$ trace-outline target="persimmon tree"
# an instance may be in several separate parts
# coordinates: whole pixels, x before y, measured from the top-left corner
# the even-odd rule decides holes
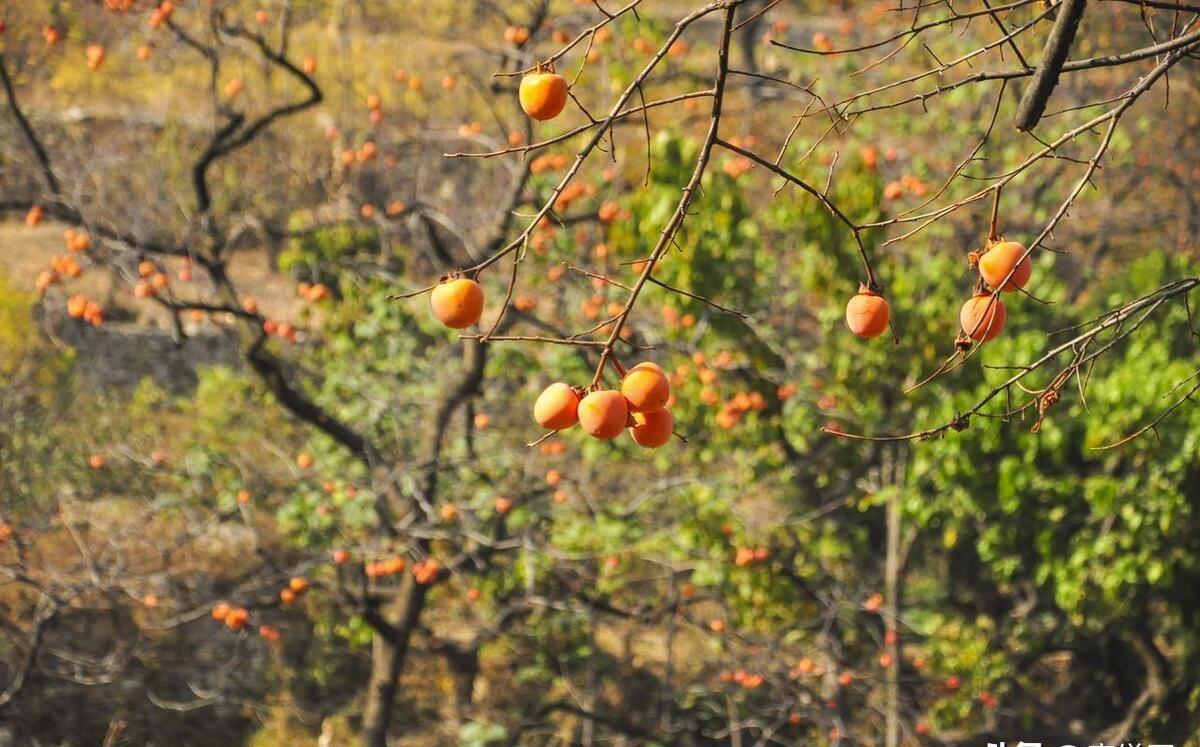
[[[421,71],[356,58],[345,6],[329,39],[305,30],[325,9],[294,4],[93,2],[8,16],[0,72],[7,95],[3,211],[72,231],[37,289],[79,324],[110,325],[115,311],[70,286],[105,272],[185,336],[211,326],[234,331],[244,362],[276,407],[312,431],[311,443],[297,448],[295,496],[261,508],[276,513],[281,546],[263,549],[244,582],[177,596],[184,618],[276,645],[297,605],[342,627],[324,640],[370,646],[358,731],[369,746],[432,729],[414,658],[432,654],[452,673],[455,702],[470,712],[482,659],[498,641],[529,661],[534,705],[473,719],[503,727],[457,738],[519,744],[566,723],[577,740],[794,743],[799,740],[970,743],[1028,720],[1049,729],[1065,697],[1042,698],[1053,655],[1072,650],[1071,682],[1115,678],[1137,694],[1089,695],[1086,726],[1111,735],[1145,724],[1180,734],[1193,727],[1190,617],[1189,486],[1195,445],[1151,475],[1135,466],[1157,450],[1146,434],[1187,438],[1194,378],[1187,298],[1199,282],[1182,263],[1145,258],[1137,277],[1089,300],[1064,279],[1071,253],[1054,241],[1087,206],[1106,164],[1140,158],[1134,116],[1193,146],[1196,91],[1171,89],[1171,116],[1157,110],[1170,82],[1194,72],[1197,8],[1174,2],[941,3],[840,9],[813,18],[777,2],[721,1],[670,10],[637,0],[451,8],[441,32],[479,47]],[[83,91],[146,64],[204,111],[174,120],[150,102],[151,118],[55,120],[44,89],[54,70],[78,68]],[[29,565],[18,542],[5,569],[29,593],[10,627],[24,637],[7,698],[15,701],[39,663],[48,611],[112,589],[93,569]],[[277,311],[244,290],[236,258],[246,235],[275,247],[303,302]],[[1198,220],[1185,163],[1159,186],[1186,235]],[[5,507],[15,537],[51,531],[56,519],[33,501]],[[667,638],[661,662],[605,645],[608,638],[653,634]],[[208,468],[209,490],[233,494],[238,519],[253,521],[231,474]],[[359,26],[407,24],[388,3],[362,4]],[[436,96],[485,117],[488,125],[428,111]],[[1106,578],[1086,569],[1134,552],[1146,553]],[[216,687],[174,708],[206,707],[227,697]],[[1090,211],[1098,237],[1121,222]],[[682,442],[638,462],[639,447],[664,448],[675,431]],[[88,460],[103,475],[128,453]],[[1040,491],[1064,500],[1027,505],[1018,498]],[[467,22],[490,28],[489,42],[462,32]],[[1119,498],[1131,491],[1156,493],[1149,506]],[[1001,451],[999,488],[983,464]],[[1140,174],[1107,190],[1143,191]],[[785,497],[775,513],[760,505],[773,490]],[[1040,435],[1017,434],[1012,420],[1029,420]],[[1165,636],[1181,647],[1171,662],[1159,645]],[[1080,497],[1073,474],[1093,470]],[[1114,540],[1112,516],[1131,528]],[[143,155],[151,142],[169,164]]]

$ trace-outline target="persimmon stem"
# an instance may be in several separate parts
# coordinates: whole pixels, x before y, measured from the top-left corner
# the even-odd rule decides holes
[[[997,241],[999,237],[998,230],[998,218],[1000,201],[1002,190],[1002,184],[994,190],[992,209],[990,217],[988,236],[988,243],[989,245]]]

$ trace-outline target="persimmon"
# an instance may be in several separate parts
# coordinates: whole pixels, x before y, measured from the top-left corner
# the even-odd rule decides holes
[[[68,300],[67,307],[67,313],[72,318],[82,318],[85,313],[88,301],[86,297],[82,295],[75,295]]]
[[[240,77],[236,77],[232,79],[225,85],[224,90],[226,97],[233,98],[237,96],[244,88],[244,83]]]
[[[228,615],[232,608],[228,603],[220,602],[213,607],[211,614],[213,619],[219,621],[223,621]]]
[[[103,63],[106,57],[106,49],[103,45],[97,44],[91,44],[86,49],[87,67],[92,70],[97,70]]]
[[[311,75],[316,72],[317,66],[316,58],[312,54],[307,54],[302,59],[301,68],[304,73]]]
[[[440,570],[440,566],[437,560],[432,557],[426,560],[416,563],[413,568],[414,577],[417,583],[423,585],[428,585],[437,581]]]
[[[1006,320],[1006,309],[999,297],[993,297],[986,293],[978,293],[964,303],[960,311],[960,324],[964,333],[973,340],[977,342],[985,342],[995,339],[1003,330]]]
[[[561,113],[566,103],[568,95],[568,86],[564,77],[556,73],[539,71],[522,77],[519,87],[519,99],[521,107],[528,116],[541,121],[552,119]]]
[[[1026,248],[1018,242],[1004,241],[995,244],[979,257],[978,266],[980,274],[989,287],[996,289],[1003,285],[1002,291],[1009,292],[1024,288],[1031,276],[1032,266],[1029,257],[1025,256]]]
[[[441,518],[445,521],[452,521],[458,516],[458,508],[453,504],[448,503],[441,506],[440,513]]]
[[[546,388],[539,396],[535,402],[534,409],[534,418],[542,427],[552,430],[562,430],[573,426],[578,420],[578,413],[579,397],[567,383],[557,382]]]
[[[308,588],[308,581],[303,577],[297,576],[291,578],[289,581],[289,588],[294,592],[298,594],[304,593]]]
[[[883,297],[864,286],[860,286],[859,292],[849,300],[846,307],[845,316],[847,325],[852,333],[863,339],[872,339],[882,334],[888,327],[890,319],[890,308],[887,302]]]
[[[638,364],[628,371],[621,382],[621,393],[628,402],[629,410],[634,413],[648,413],[662,410],[670,398],[671,388],[665,370],[650,361]]]
[[[226,626],[232,630],[239,631],[245,626],[249,619],[249,611],[244,608],[235,608],[229,612],[224,621]]]
[[[266,10],[260,9],[256,11],[255,16],[256,23],[262,25],[266,25],[269,21],[269,15]]]
[[[877,612],[882,606],[884,602],[884,596],[879,593],[873,593],[867,599],[863,606],[866,611],[871,612]]]
[[[490,416],[486,413],[477,413],[473,419],[473,424],[476,429],[483,430],[489,427],[491,422]]]
[[[96,454],[89,457],[89,466],[93,469],[99,470],[104,469],[107,465],[107,459],[102,455]]]
[[[505,497],[499,497],[494,502],[494,508],[498,514],[503,515],[507,514],[511,509],[513,505],[512,499]]]
[[[620,208],[619,204],[611,200],[607,200],[600,205],[597,211],[597,217],[603,224],[611,224],[616,220],[620,213]],[[640,268],[637,270],[640,272]]]
[[[305,300],[309,303],[317,303],[330,297],[330,292],[328,287],[322,283],[316,283],[309,288],[305,295]]]
[[[156,265],[152,262],[147,260],[139,263],[138,268],[139,277],[140,276],[144,278],[153,275],[157,270]]]
[[[510,25],[505,29],[504,36],[506,41],[514,46],[520,46],[529,40],[530,36],[529,29],[523,26]]]
[[[149,60],[152,55],[152,48],[147,45],[140,45],[137,50],[136,53],[138,60],[144,62]]]
[[[466,595],[468,600],[473,602],[478,600],[481,595],[481,591],[477,587],[473,587],[468,590]]]
[[[344,549],[335,549],[332,553],[332,561],[339,566],[345,563],[349,560],[349,552]]]
[[[26,215],[25,221],[27,226],[32,227],[36,227],[42,222],[44,211],[42,207],[38,205],[34,205],[29,210]]]
[[[619,391],[612,390],[598,390],[590,393],[581,400],[577,410],[580,424],[585,431],[594,437],[607,440],[614,438],[622,432],[627,424],[629,416],[628,403]]]
[[[552,500],[556,503],[560,504],[566,502],[569,496],[566,490],[560,489],[554,491],[552,495]]]
[[[372,94],[367,97],[366,102],[368,109],[373,110],[381,109],[382,105],[382,98],[377,94]]]
[[[560,470],[556,469],[549,469],[545,475],[545,480],[550,487],[557,487],[562,482],[563,476]]]
[[[465,278],[456,278],[440,284],[432,291],[430,302],[433,313],[443,324],[454,329],[463,329],[479,321],[483,311],[484,295],[481,286],[473,280]]]
[[[36,281],[36,290],[41,293],[45,291],[60,280],[60,276],[56,271],[51,270],[47,271],[42,271],[39,275]]]
[[[89,250],[91,246],[91,239],[89,234],[82,232],[78,232],[72,229],[68,229],[64,234],[68,250],[74,252],[85,252]]]
[[[281,604],[288,606],[294,603],[296,599],[296,593],[289,588],[284,588],[279,592],[279,596]]]
[[[658,448],[669,442],[672,435],[673,423],[673,416],[669,410],[664,409],[643,413],[639,412],[633,415],[634,425],[629,428],[629,432],[636,443],[644,448]]]
[[[296,465],[301,469],[309,469],[314,465],[315,461],[311,455],[305,452],[302,452],[296,456]]]
[[[746,567],[752,564],[755,558],[755,554],[753,548],[743,547],[736,548],[734,564],[737,568]]]
[[[237,501],[242,504],[246,504],[250,502],[251,498],[251,494],[248,490],[242,489],[237,492],[235,497]]]

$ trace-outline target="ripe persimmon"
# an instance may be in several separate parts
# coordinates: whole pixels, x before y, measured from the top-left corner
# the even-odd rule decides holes
[[[521,46],[530,39],[530,33],[528,28],[521,26],[509,25],[504,32],[504,37],[506,41],[514,46]]]
[[[44,211],[42,207],[38,205],[35,205],[27,212],[25,220],[27,226],[31,227],[35,227],[39,225],[43,219]]]
[[[658,448],[669,442],[672,435],[673,423],[673,416],[669,410],[663,409],[655,411],[634,413],[633,417],[635,424],[628,429],[636,444],[646,448]]]
[[[86,311],[88,300],[84,295],[75,295],[68,300],[67,307],[67,313],[72,318],[82,318]]]
[[[226,626],[235,631],[241,630],[246,624],[249,618],[249,611],[244,608],[235,608],[229,612],[224,621]]]
[[[542,427],[557,431],[569,428],[578,422],[578,406],[580,406],[580,397],[569,385],[562,382],[556,382],[547,387],[538,397],[533,406],[533,417]]]
[[[996,338],[1002,331],[1006,321],[1006,308],[998,296],[994,297],[986,293],[978,293],[965,302],[960,311],[960,322],[963,332],[975,342],[986,342]]]
[[[519,87],[519,100],[522,108],[527,115],[538,120],[549,120],[559,115],[565,106],[568,95],[568,86],[564,77],[555,73],[539,71],[522,77]]]
[[[86,48],[87,66],[90,70],[97,70],[103,63],[106,57],[106,49],[103,45],[97,44],[91,44]]]
[[[473,280],[465,278],[456,278],[440,284],[432,291],[430,299],[432,312],[443,324],[454,329],[462,329],[478,322],[483,312],[484,295],[481,286]]]
[[[585,431],[594,437],[607,440],[614,438],[626,427],[629,415],[628,404],[620,392],[613,390],[600,390],[589,393],[578,404],[578,416],[580,424]]]
[[[227,617],[231,610],[231,607],[228,603],[220,602],[213,607],[211,614],[213,619],[218,621],[222,621]]]
[[[298,594],[304,593],[308,587],[308,581],[303,577],[298,576],[290,579],[289,584],[289,588],[294,592]]]
[[[426,560],[416,563],[413,568],[414,577],[417,583],[421,585],[428,585],[437,581],[440,570],[440,565],[437,560],[432,557]]]
[[[979,258],[978,269],[985,282],[994,290],[1004,284],[1003,291],[1009,292],[1024,288],[1030,279],[1032,268],[1029,258],[1025,256],[1026,248],[1018,242],[1004,241],[993,245]],[[1011,278],[1004,282],[1011,272]]]
[[[846,323],[852,333],[863,339],[872,339],[883,333],[888,327],[890,319],[890,308],[887,302],[883,297],[864,286],[860,286],[859,293],[851,298],[847,304],[845,313]]]
[[[670,398],[670,386],[667,376],[661,367],[651,362],[643,362],[633,367],[622,380],[621,393],[628,402],[630,412],[647,413],[662,410]]]
[[[302,452],[296,456],[296,465],[301,469],[309,469],[314,465],[315,461],[311,455],[305,452]]]

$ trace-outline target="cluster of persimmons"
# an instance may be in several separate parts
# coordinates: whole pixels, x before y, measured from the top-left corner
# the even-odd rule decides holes
[[[626,372],[614,363],[622,378],[620,390],[574,387],[562,382],[554,383],[541,393],[534,405],[534,419],[542,426],[552,431],[560,431],[578,424],[591,436],[605,440],[613,439],[627,428],[636,443],[646,448],[657,448],[669,442],[673,429],[673,418],[668,407],[671,401],[671,387],[667,373],[654,362],[641,362]],[[443,324],[454,329],[462,329],[478,322],[483,312],[484,292],[477,281],[457,276],[439,284],[431,292],[431,311]]]

